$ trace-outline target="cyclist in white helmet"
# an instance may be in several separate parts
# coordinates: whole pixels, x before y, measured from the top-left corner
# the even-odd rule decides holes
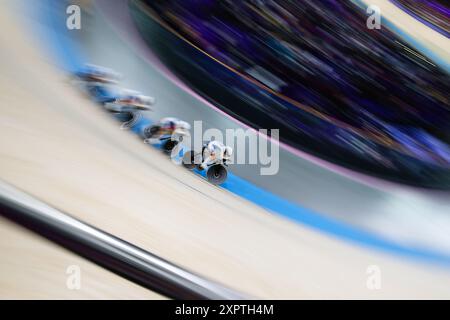
[[[204,169],[215,164],[220,163],[226,164],[227,161],[231,160],[232,153],[233,151],[231,147],[227,146],[220,142],[215,140],[213,140],[204,145],[202,152],[203,161],[198,168]]]

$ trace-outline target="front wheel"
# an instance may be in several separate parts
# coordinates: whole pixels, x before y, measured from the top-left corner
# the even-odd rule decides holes
[[[215,185],[219,185],[225,182],[227,178],[227,170],[224,166],[220,164],[217,164],[210,167],[207,172],[207,177],[209,182]]]

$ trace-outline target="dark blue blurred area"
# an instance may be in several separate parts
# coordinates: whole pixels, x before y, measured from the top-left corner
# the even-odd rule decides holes
[[[144,37],[167,65],[196,90],[239,119],[256,128],[279,128],[282,139],[291,145],[357,170],[394,180],[431,187],[450,187],[450,130],[449,75],[434,62],[385,28],[370,31],[366,26],[367,14],[348,1],[283,1],[250,1],[200,0],[169,1],[153,0],[145,1],[152,9],[150,16],[135,11],[134,18]],[[157,28],[150,20],[155,19],[165,28]]]

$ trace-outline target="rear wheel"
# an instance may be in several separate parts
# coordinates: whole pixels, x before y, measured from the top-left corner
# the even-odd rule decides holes
[[[227,178],[227,170],[224,166],[220,164],[217,164],[210,167],[207,172],[207,177],[209,181],[210,182],[215,185],[219,185],[225,182]]]
[[[125,111],[123,112],[114,112],[114,114],[115,118],[121,122],[121,128],[124,129],[129,129],[133,127],[140,120],[142,116],[140,112],[136,111]]]

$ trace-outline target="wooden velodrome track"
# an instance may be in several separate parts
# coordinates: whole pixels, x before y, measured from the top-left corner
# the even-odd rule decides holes
[[[45,202],[86,222],[156,254],[174,263],[255,297],[268,298],[450,298],[450,272],[442,268],[407,260],[354,245],[289,222],[206,182],[175,165],[131,135],[118,129],[118,125],[75,91],[61,73],[33,46],[17,15],[4,5],[0,10],[0,41],[4,44],[0,53],[0,118],[1,124],[0,147],[0,178]],[[4,220],[1,220],[0,298],[149,298],[158,297],[15,226]],[[69,291],[65,285],[65,270],[69,264],[79,264],[86,275],[82,291]],[[377,265],[381,271],[381,289],[372,291],[367,286],[367,267]]]

